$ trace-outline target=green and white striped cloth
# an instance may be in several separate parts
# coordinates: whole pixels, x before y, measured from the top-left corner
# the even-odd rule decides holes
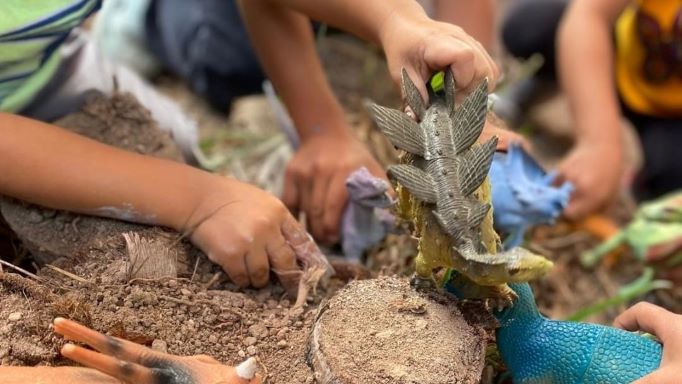
[[[58,68],[60,60],[58,49],[70,32],[101,6],[101,0],[0,0],[0,111],[17,112],[30,103],[39,90],[48,83]]]

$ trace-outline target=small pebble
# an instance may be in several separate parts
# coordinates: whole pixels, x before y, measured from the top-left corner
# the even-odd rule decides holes
[[[249,333],[254,337],[260,339],[268,336],[268,330],[266,326],[262,324],[254,324],[248,328]]]
[[[252,345],[252,346],[247,347],[247,353],[251,356],[256,355],[257,351],[256,347]]]
[[[215,335],[211,335],[208,337],[208,341],[213,344],[217,343],[218,339]]]
[[[19,321],[22,317],[22,313],[20,312],[14,312],[10,314],[9,313],[8,319],[9,321],[14,322]]]
[[[187,296],[188,297],[192,295],[192,292],[189,290],[184,288],[180,290],[180,291],[183,296]]]
[[[282,328],[277,332],[276,336],[278,339],[282,339],[286,337],[286,333],[290,330],[286,327]]]
[[[287,347],[288,345],[286,341],[285,340],[281,340],[277,342],[277,346],[282,349]]]
[[[238,354],[238,356],[242,358],[246,357],[246,354],[244,350],[239,350],[237,354]]]
[[[177,287],[177,281],[175,280],[169,280],[167,284],[169,288],[173,288]]]
[[[252,346],[252,345],[256,344],[257,340],[255,337],[246,337],[244,340],[244,344],[248,346]]]

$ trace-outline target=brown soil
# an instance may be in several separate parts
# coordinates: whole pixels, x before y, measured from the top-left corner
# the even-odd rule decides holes
[[[405,279],[389,278],[353,282],[322,306],[311,335],[309,357],[314,367],[316,380],[320,383],[463,383],[479,383],[484,365],[486,345],[491,333],[484,328],[495,323],[491,320],[488,324],[467,322],[454,301],[417,293]]]
[[[210,275],[191,278],[138,281],[127,284],[105,284],[93,278],[93,284],[81,283],[47,270],[41,282],[37,282],[6,272],[0,282],[0,318],[5,323],[0,330],[0,354],[2,365],[68,364],[56,353],[63,341],[52,334],[48,326],[54,317],[61,316],[77,320],[99,331],[180,355],[208,354],[227,364],[235,364],[252,355],[258,356],[268,370],[270,379],[275,383],[311,383],[312,376],[304,360],[305,341],[314,316],[314,311],[293,310],[281,287],[269,287],[260,291],[234,292],[234,287],[221,283],[207,290],[203,286]]]

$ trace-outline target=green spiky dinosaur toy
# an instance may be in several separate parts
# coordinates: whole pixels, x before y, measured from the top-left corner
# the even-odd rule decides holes
[[[499,299],[498,303],[508,303],[516,296],[506,283],[526,282],[544,275],[552,266],[551,262],[522,248],[499,253],[499,239],[493,228],[490,200],[490,186],[487,178],[498,139],[493,138],[482,144],[476,144],[485,124],[487,109],[487,81],[483,83],[455,109],[455,81],[451,72],[445,72],[443,92],[437,93],[430,89],[431,105],[425,105],[415,85],[403,70],[402,77],[403,93],[419,124],[400,111],[371,104],[369,109],[381,130],[395,146],[404,151],[400,158],[400,164],[388,168],[388,175],[395,181],[398,195],[397,216],[412,223],[415,235],[419,240],[419,251],[416,261],[416,276],[422,282],[434,282],[433,271],[437,268],[452,268],[462,275],[458,289],[465,297]]]

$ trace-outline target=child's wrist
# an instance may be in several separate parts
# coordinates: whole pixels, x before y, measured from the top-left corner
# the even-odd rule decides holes
[[[429,20],[429,18],[419,5],[420,12],[407,13],[395,11],[390,13],[379,25],[377,34],[379,42],[384,49],[391,46],[395,39],[400,38],[400,35],[404,33],[412,33],[410,30],[418,31],[418,27],[414,28],[412,27]]]
[[[328,137],[335,137],[341,139],[352,137],[352,133],[346,120],[345,114],[342,112],[337,114],[333,113],[326,116],[320,116],[319,120],[310,119],[311,122],[307,123],[304,127],[299,128],[298,132],[300,137],[301,142],[305,143],[310,140],[318,138],[321,136]]]
[[[171,219],[170,227],[181,233],[191,234],[201,222],[205,220],[208,212],[212,210],[217,210],[220,203],[224,198],[226,190],[233,189],[232,183],[238,183],[237,181],[229,178],[212,174],[202,171],[200,177],[196,178],[192,181],[188,180],[188,185],[191,184],[190,188],[183,198],[182,207],[178,208]]]

